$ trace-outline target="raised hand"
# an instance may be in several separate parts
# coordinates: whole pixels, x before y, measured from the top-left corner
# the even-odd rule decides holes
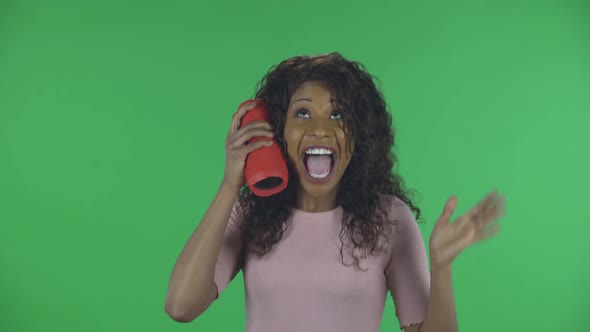
[[[272,141],[261,140],[251,144],[245,144],[252,138],[261,136],[274,137],[270,124],[264,121],[257,121],[249,123],[240,128],[239,126],[242,118],[245,114],[256,106],[255,102],[242,105],[233,116],[225,145],[226,151],[226,158],[225,173],[223,181],[232,187],[238,189],[245,183],[244,172],[245,162],[248,154],[253,151],[272,144]]]
[[[469,211],[452,222],[449,221],[457,205],[457,197],[451,196],[446,203],[443,212],[435,225],[430,237],[430,257],[431,267],[449,266],[452,262],[464,249],[473,244],[487,239],[497,234],[500,229],[499,219],[505,215],[505,197],[493,190]]]

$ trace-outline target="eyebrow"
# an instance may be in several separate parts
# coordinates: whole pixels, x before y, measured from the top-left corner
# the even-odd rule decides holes
[[[300,101],[305,101],[312,102],[312,99],[310,98],[299,98],[292,102],[290,106],[291,106],[296,103]],[[335,101],[335,99],[331,99],[331,103],[334,103]]]

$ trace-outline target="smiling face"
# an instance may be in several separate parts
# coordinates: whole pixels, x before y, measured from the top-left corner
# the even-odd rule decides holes
[[[344,131],[344,122],[343,118],[346,114],[334,109],[333,97],[325,83],[318,81],[309,81],[300,85],[291,98],[286,116],[284,132],[288,155],[296,169],[299,181],[298,186],[297,205],[299,209],[310,211],[322,211],[331,209],[336,207],[336,198],[340,181],[352,157],[347,145],[348,141]],[[351,151],[355,148],[352,140],[350,144]]]

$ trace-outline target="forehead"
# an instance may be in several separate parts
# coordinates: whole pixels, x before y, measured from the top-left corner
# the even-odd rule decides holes
[[[322,81],[307,81],[298,86],[291,97],[291,102],[295,101],[302,98],[308,99],[313,102],[328,103],[332,102],[333,97],[330,89],[327,84]]]

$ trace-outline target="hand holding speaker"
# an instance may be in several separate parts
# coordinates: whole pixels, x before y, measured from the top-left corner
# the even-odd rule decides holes
[[[228,135],[225,142],[226,156],[224,182],[233,188],[239,189],[245,184],[244,170],[247,158],[250,153],[255,150],[270,146],[274,142],[271,140],[259,140],[255,142],[248,142],[256,137],[261,137],[272,138],[274,135],[268,122],[261,119],[260,121],[254,121],[242,126],[240,125],[243,117],[257,106],[254,101],[248,101],[241,104],[235,114],[233,115]]]
[[[242,103],[233,117],[226,143],[226,166],[224,182],[234,188],[239,189],[247,182],[250,189],[256,196],[267,197],[282,191],[287,187],[288,179],[288,172],[287,165],[281,150],[276,141],[270,124],[271,120],[266,104],[263,99],[252,99]]]

